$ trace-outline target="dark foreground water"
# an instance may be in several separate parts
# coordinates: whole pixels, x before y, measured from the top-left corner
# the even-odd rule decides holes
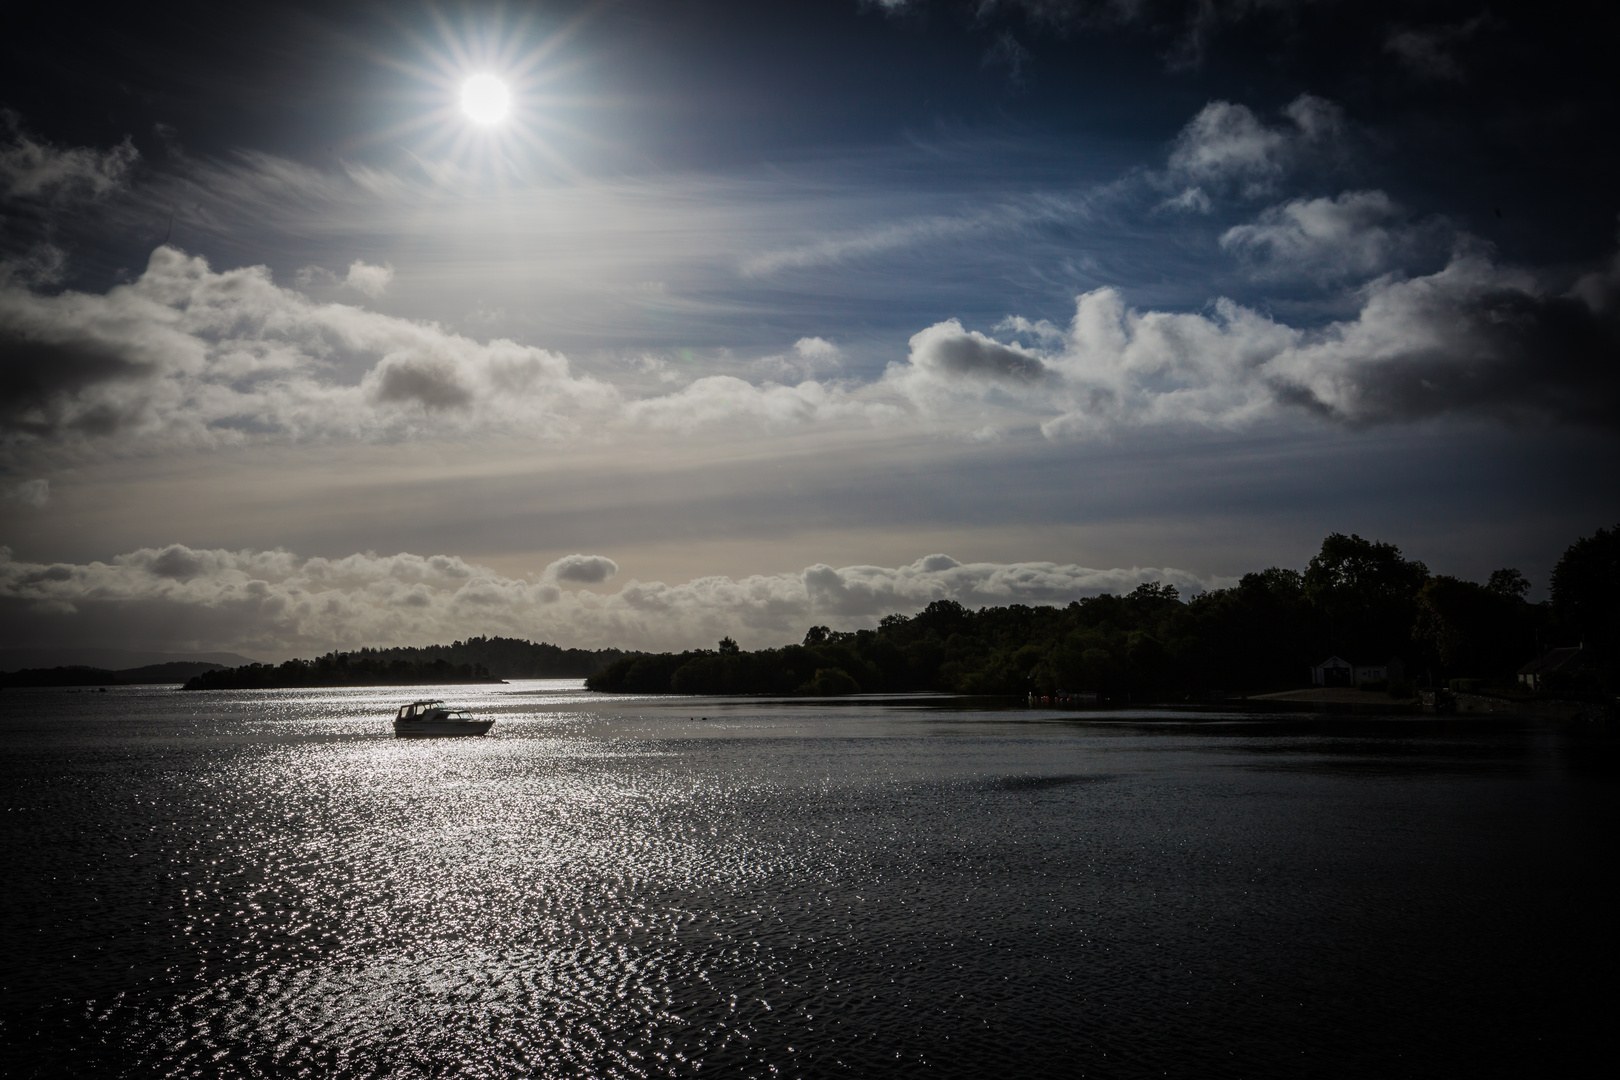
[[[1613,888],[1620,792],[1612,738],[1514,722],[959,711],[900,701],[861,704],[602,698],[556,682],[441,692],[499,720],[486,739],[394,741],[386,719],[410,691],[3,693],[0,705],[0,1067],[5,1075],[413,1077],[978,1075],[1375,1077],[1604,1075],[1612,1065],[1620,897]]]

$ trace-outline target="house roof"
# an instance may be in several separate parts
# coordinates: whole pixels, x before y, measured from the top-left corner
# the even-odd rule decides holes
[[[1575,660],[1582,654],[1583,646],[1550,649],[1543,655],[1523,665],[1518,671],[1519,675],[1541,674],[1561,669]]]

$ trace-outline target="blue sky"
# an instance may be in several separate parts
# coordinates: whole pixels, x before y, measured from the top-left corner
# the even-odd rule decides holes
[[[970,603],[1055,602],[1159,578],[1197,592],[1269,564],[1301,566],[1327,531],[1359,531],[1464,577],[1516,565],[1540,587],[1564,545],[1613,521],[1620,311],[1614,94],[1602,72],[1612,15],[1549,21],[1504,4],[859,3],[618,4],[257,6],[29,13],[8,40],[0,100],[0,402],[6,642],[235,650],[266,657],[493,632],[585,645],[698,646],[729,632],[750,647],[798,639],[811,621],[856,627],[944,596]],[[513,101],[505,122],[480,126],[460,109],[461,86],[479,72],[501,78]]]

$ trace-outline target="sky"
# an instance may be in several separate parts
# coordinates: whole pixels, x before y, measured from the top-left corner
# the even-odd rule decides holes
[[[750,649],[800,640],[810,624],[852,630],[944,598],[970,605],[1053,604],[1161,580],[1190,596],[1270,565],[1302,568],[1330,531],[1388,540],[1435,571],[1480,580],[1500,566],[1523,570],[1539,599],[1565,546],[1620,519],[1620,99],[1609,76],[1620,16],[1606,7],[1278,0],[788,0],[546,3],[39,5],[8,15],[0,85],[0,646],[236,652],[262,660],[497,633],[579,647],[706,648],[728,634]]]

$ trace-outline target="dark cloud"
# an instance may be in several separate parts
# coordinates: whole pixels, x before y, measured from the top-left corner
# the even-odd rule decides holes
[[[1418,78],[1445,81],[1463,82],[1466,78],[1464,65],[1457,53],[1482,29],[1493,28],[1499,24],[1487,13],[1482,13],[1471,18],[1455,23],[1423,27],[1399,26],[1391,30],[1385,42],[1385,51],[1397,57],[1406,69]]]
[[[472,394],[459,382],[451,365],[426,361],[415,361],[386,362],[381,368],[375,395],[377,400],[383,402],[416,402],[430,409],[460,408],[472,403]]]
[[[1019,348],[1000,343],[978,332],[965,330],[960,323],[950,320],[912,337],[911,364],[947,376],[1009,381],[1016,383],[1031,383],[1045,378],[1049,372],[1039,357]]]
[[[1355,316],[1314,327],[1293,326],[1224,298],[1205,314],[1131,309],[1115,289],[1097,289],[1078,298],[1074,317],[1066,329],[1014,320],[1040,336],[1040,353],[1001,344],[950,319],[913,336],[911,365],[891,367],[888,380],[921,408],[941,412],[963,397],[970,376],[999,381],[1001,404],[1039,422],[1047,436],[1089,436],[1129,426],[1193,425],[1246,428],[1293,409],[1360,428],[1451,414],[1482,415],[1511,424],[1568,423],[1608,430],[1620,428],[1620,266],[1581,278],[1571,289],[1552,288],[1530,271],[1498,263],[1464,236],[1461,249],[1437,272],[1406,278],[1386,274],[1346,293],[1360,305]],[[1038,371],[1042,378],[1021,395],[1009,373]]]
[[[191,579],[201,573],[208,567],[209,561],[202,554],[177,544],[165,549],[156,555],[146,566],[151,575],[183,581]]]
[[[1595,311],[1582,299],[1568,295],[1542,296],[1512,288],[1494,288],[1434,309],[1431,318],[1454,331],[1454,337],[1438,345],[1373,359],[1355,368],[1354,376],[1356,406],[1348,418],[1360,423],[1411,420],[1454,412],[1480,413],[1516,423],[1572,423],[1620,431],[1620,320],[1614,312]]]
[[[1145,32],[1167,43],[1164,60],[1173,71],[1199,67],[1218,32],[1225,26],[1246,22],[1260,15],[1289,13],[1307,0],[1228,0],[1222,4],[1205,0],[944,0],[936,6],[956,7],[966,12],[970,21],[982,25],[1004,16],[1018,16],[1028,25],[1045,28],[1061,34],[1129,29]],[[927,0],[875,0],[883,9],[896,13],[928,6]]]
[[[591,584],[600,583],[615,575],[619,568],[617,563],[608,557],[573,554],[553,562],[546,570],[545,576],[548,580]]]
[[[131,358],[115,344],[90,340],[66,341],[42,340],[17,327],[6,325],[5,313],[0,310],[0,430],[47,436],[66,426],[96,435],[112,433],[141,413],[139,394],[117,402],[103,401],[86,408],[74,407],[85,389],[110,383],[136,384],[154,377],[155,365]]]

